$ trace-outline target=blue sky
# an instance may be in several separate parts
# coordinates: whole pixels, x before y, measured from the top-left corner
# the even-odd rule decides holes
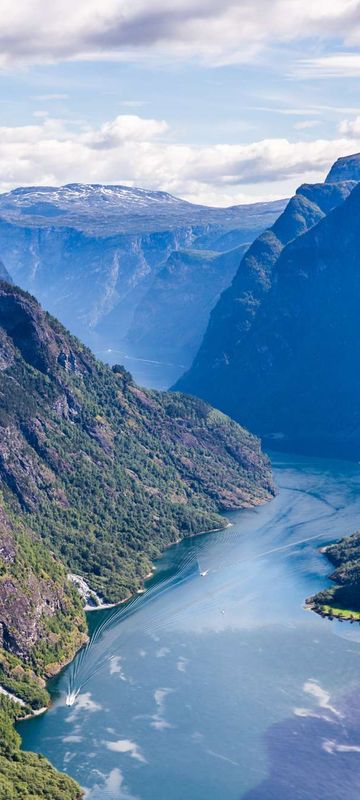
[[[0,0],[2,27],[0,41],[0,189],[4,191],[20,185],[83,181],[125,183],[167,190],[191,200],[221,205],[288,195],[304,180],[321,180],[335,157],[360,150],[360,4],[352,0],[318,0],[317,5],[307,0],[191,0],[154,0],[150,8],[146,0],[86,0],[45,2],[41,0]]]

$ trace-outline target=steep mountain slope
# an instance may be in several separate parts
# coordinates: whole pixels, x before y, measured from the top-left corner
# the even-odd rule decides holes
[[[165,266],[156,276],[152,285],[136,309],[127,338],[142,354],[151,357],[154,353],[163,360],[168,359],[189,365],[199,346],[211,312],[225,286],[229,285],[248,246],[244,244],[222,254],[214,251],[190,250],[179,250],[172,253]]]
[[[360,383],[359,379],[360,353],[357,334],[360,293],[360,240],[358,223],[360,211],[360,187],[356,187],[344,204],[331,213],[307,234],[299,238],[285,249],[277,264],[275,281],[267,303],[263,305],[257,322],[250,334],[238,363],[242,386],[238,396],[240,406],[249,425],[250,419],[257,420],[256,428],[266,438],[276,438],[279,444],[285,447],[358,458],[360,451],[360,422],[359,415]],[[258,396],[261,389],[263,401]]]
[[[50,699],[45,687],[44,678],[53,674],[74,655],[79,646],[86,640],[86,622],[80,598],[68,580],[65,569],[59,561],[18,517],[6,512],[1,498],[0,517],[0,723],[1,732],[0,753],[0,797],[9,800],[56,797],[60,800],[78,800],[82,795],[78,786],[69,778],[56,772],[45,759],[33,754],[20,752],[20,738],[13,730],[14,719],[45,707]]]
[[[359,276],[360,242],[359,231],[360,187],[356,185],[347,199],[324,216],[305,233],[294,238],[280,253],[268,272],[263,250],[256,270],[267,287],[261,296],[259,292],[252,298],[255,309],[243,309],[238,291],[230,306],[233,320],[231,335],[226,331],[221,360],[212,359],[203,373],[200,369],[206,362],[206,348],[210,347],[208,334],[191,372],[180,382],[180,386],[209,398],[236,418],[240,417],[266,440],[284,448],[320,453],[335,453],[349,457],[360,457],[359,382],[360,352],[358,344],[357,325],[360,290]],[[344,196],[344,185],[327,182],[323,188],[316,187],[318,208],[321,197]],[[212,336],[220,334],[218,308],[212,319]],[[241,309],[236,314],[236,301]],[[232,285],[239,282],[239,274]]]
[[[102,347],[117,347],[127,333],[135,310],[172,253],[180,249],[212,249],[220,252],[251,241],[275,219],[285,203],[279,202],[238,206],[226,209],[196,206],[162,192],[153,192],[125,187],[72,184],[64,187],[37,187],[17,190],[0,196],[0,255],[16,283],[35,294],[47,309],[90,345],[96,342]],[[192,292],[192,275],[189,271],[187,292]],[[227,285],[228,277],[226,273],[220,291]],[[159,318],[159,328],[167,320]]]
[[[237,425],[200,401],[179,395],[140,390],[121,367],[112,369],[99,362],[56,321],[45,314],[33,298],[3,282],[0,286],[0,389],[2,396],[0,419],[0,477],[5,499],[14,511],[25,514],[29,524],[59,553],[73,572],[79,572],[89,579],[91,586],[111,600],[120,599],[139,586],[152,558],[166,545],[181,536],[222,525],[220,511],[256,504],[269,498],[273,491],[268,461],[261,455],[258,441]]]
[[[349,180],[360,182],[360,155],[359,153],[339,158],[334,164],[325,180],[329,183],[334,182],[339,182]]]
[[[107,368],[38,305],[33,297],[5,281],[0,281],[0,724],[2,732],[0,747],[0,797],[8,799],[80,800],[82,792],[70,778],[55,771],[42,756],[20,752],[20,739],[13,729],[14,720],[46,706],[49,700],[44,679],[56,673],[86,639],[86,625],[81,601],[68,576],[69,569],[86,577],[105,599],[120,600],[139,587],[153,557],[179,537],[225,525],[220,511],[256,505],[274,496],[269,461],[261,454],[258,439],[200,400],[139,389],[122,367]]]

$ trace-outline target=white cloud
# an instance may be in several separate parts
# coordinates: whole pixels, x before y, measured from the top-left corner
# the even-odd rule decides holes
[[[125,681],[127,680],[122,668],[122,660],[123,660],[121,656],[113,656],[110,660],[110,675],[118,674],[121,680]]]
[[[82,736],[77,734],[72,734],[74,735],[70,735],[63,738],[63,742],[66,743],[79,743],[83,741],[83,737]]]
[[[121,771],[117,768],[115,768],[106,776],[104,776],[100,773],[102,780],[101,784],[97,784],[90,789],[85,789],[85,796],[86,800],[98,800],[99,796],[113,800],[140,800],[132,795],[126,787]]]
[[[158,649],[155,654],[156,658],[163,658],[170,653],[170,650],[166,647],[162,647]]]
[[[137,744],[129,740],[124,739],[112,742],[106,742],[107,749],[113,752],[120,753],[125,753],[130,755],[134,759],[142,763],[147,763],[146,760]]]
[[[176,666],[178,671],[184,673],[186,672],[189,661],[188,659],[184,657],[180,657],[177,662]]]
[[[352,120],[345,120],[340,123],[339,130],[341,134],[351,138],[360,139],[360,114]]]
[[[306,693],[313,697],[316,701],[320,709],[326,710],[331,712],[335,717],[339,718],[343,717],[342,713],[338,710],[330,703],[331,695],[327,691],[323,689],[317,681],[313,680],[310,680],[305,683],[303,688],[305,693]]]
[[[144,119],[135,115],[119,115],[113,121],[104,123],[98,131],[91,131],[83,137],[83,143],[95,149],[112,149],[129,141],[136,142],[145,142],[166,133],[168,129],[166,122],[152,119]]]
[[[102,709],[102,706],[94,701],[91,696],[91,692],[86,692],[77,696],[75,705],[73,707],[71,713],[67,716],[66,721],[71,722],[75,721],[82,712],[87,713],[91,713],[103,710]]]
[[[150,4],[144,0],[79,0],[75,3],[71,0],[32,0],[31,4],[26,0],[0,0],[1,21],[0,44],[3,65],[19,62],[68,59],[136,58],[152,54],[174,58],[194,57],[215,63],[240,62],[253,59],[255,55],[270,43],[289,42],[302,37],[339,37],[351,47],[360,42],[360,24],[358,0],[288,0],[240,0],[221,0],[155,0]]]
[[[157,708],[157,712],[151,716],[151,725],[155,730],[162,731],[174,727],[164,718],[165,710],[165,705],[166,697],[174,691],[172,689],[164,688],[158,688],[154,693],[154,698]]]
[[[317,58],[303,59],[298,61],[293,71],[294,77],[307,78],[311,79],[316,78],[343,78],[358,77],[360,73],[360,53],[344,52],[343,53],[328,55]]]
[[[360,131],[355,130],[359,122],[347,123],[337,138],[290,142],[285,138],[267,139],[247,144],[223,144],[200,146],[175,142],[165,121],[144,118],[134,115],[119,115],[113,120],[105,123],[98,128],[92,128],[82,123],[75,125],[60,119],[40,118],[34,124],[14,127],[0,127],[0,191],[6,191],[20,185],[59,185],[70,182],[115,183],[140,186],[152,189],[162,189],[195,202],[223,205],[284,196],[293,191],[300,182],[322,180],[333,162],[338,158],[360,149]]]
[[[303,120],[295,123],[294,124],[294,128],[297,130],[306,130],[311,129],[318,126],[320,124],[319,120]]]
[[[327,739],[323,741],[322,746],[323,750],[328,753],[331,754],[338,752],[339,753],[360,753],[360,745],[354,745],[340,744],[333,740]]]

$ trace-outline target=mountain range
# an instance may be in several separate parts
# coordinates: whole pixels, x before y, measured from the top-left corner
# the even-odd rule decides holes
[[[70,329],[88,344],[99,349],[130,347],[140,357],[163,358],[170,349],[165,344],[172,315],[179,321],[178,333],[170,331],[173,361],[188,366],[201,340],[210,311],[236,271],[241,255],[236,249],[247,245],[276,218],[284,205],[284,201],[236,206],[224,209],[194,205],[163,192],[155,192],[120,186],[70,184],[62,187],[34,187],[18,189],[0,196],[0,257],[15,282],[32,293]],[[174,268],[177,264],[179,277],[174,286]]]
[[[290,450],[358,458],[360,453],[359,399],[360,347],[357,333],[360,296],[359,226],[360,204],[360,154],[337,161],[323,184],[301,186],[273,226],[255,241],[243,258],[232,284],[222,295],[212,314],[203,342],[190,370],[180,379],[175,388],[200,396],[248,426],[265,440],[268,445]]]

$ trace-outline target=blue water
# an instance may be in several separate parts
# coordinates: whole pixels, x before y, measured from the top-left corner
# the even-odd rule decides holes
[[[66,771],[86,787],[88,800],[348,800],[358,800],[360,779],[360,626],[327,621],[304,609],[304,599],[328,583],[329,565],[317,548],[360,527],[360,467],[354,464],[275,455],[273,461],[279,492],[275,500],[258,509],[229,515],[232,526],[225,531],[196,538],[169,549],[158,563],[153,584],[174,575],[170,588],[149,604],[140,600],[138,611],[125,621],[106,627],[90,649],[81,667],[71,664],[52,685],[54,703],[46,715],[18,725],[25,748],[45,753],[58,768]],[[76,704],[70,708],[64,704],[69,678],[82,685]],[[99,627],[109,615],[109,611],[91,614],[91,629]],[[188,558],[188,567],[181,571],[178,566]]]
[[[155,359],[150,359],[144,358],[138,355],[137,351],[127,343],[122,349],[110,348],[100,348],[95,345],[94,350],[96,357],[112,365],[119,364],[123,365],[132,375],[135,381],[138,385],[159,390],[165,390],[172,386],[176,381],[185,371],[185,365],[180,363],[165,362]]]

